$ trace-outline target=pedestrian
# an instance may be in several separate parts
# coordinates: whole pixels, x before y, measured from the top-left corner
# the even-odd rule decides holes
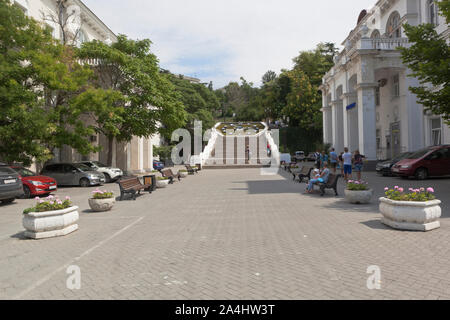
[[[338,158],[339,162],[339,168],[341,172],[341,176],[344,176],[344,171],[343,160],[343,156],[344,152],[341,152]]]
[[[325,152],[327,151],[323,151],[322,153],[321,160],[321,165],[323,169],[324,163],[327,163],[327,165],[329,161],[329,157],[327,153]]]
[[[330,171],[328,168],[328,164],[325,162],[323,165],[323,169],[320,175],[314,179],[312,179],[310,180],[306,190],[305,193],[308,194],[312,193],[314,184],[319,183],[327,183],[329,178]]]
[[[350,153],[348,147],[344,148],[344,154],[342,155],[343,159],[343,163],[345,179],[347,182],[352,176],[352,154]]]
[[[360,154],[359,150],[356,150],[353,157],[354,161],[355,172],[357,173],[357,177],[358,181],[361,181],[361,177],[363,166],[363,159],[365,158],[364,156]]]
[[[333,174],[336,174],[337,164],[338,160],[338,156],[334,148],[332,148],[330,154],[330,159],[331,169],[333,170]]]
[[[270,158],[271,154],[271,148],[269,143],[267,143],[267,154]]]
[[[317,150],[314,155],[315,157],[315,166],[320,169],[321,168],[321,164],[320,157],[321,155],[319,151]]]

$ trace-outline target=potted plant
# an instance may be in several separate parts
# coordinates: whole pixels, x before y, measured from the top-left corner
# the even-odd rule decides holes
[[[88,199],[89,205],[92,210],[96,212],[102,212],[111,210],[115,203],[115,199],[114,194],[113,192],[109,192],[105,190],[103,191],[97,188],[96,190],[92,191],[93,197]]]
[[[380,211],[383,216],[382,223],[396,229],[418,231],[429,231],[440,227],[439,219],[441,215],[441,201],[436,199],[433,187],[416,189],[410,188],[408,192],[396,185],[394,188],[385,187],[385,197],[380,198]]]
[[[349,180],[346,187],[345,192],[345,198],[349,203],[356,204],[367,204],[371,201],[373,194],[373,190],[369,186],[367,182]]]
[[[157,177],[156,180],[156,184],[157,188],[164,188],[168,186],[169,184],[169,178],[165,177]]]
[[[22,225],[26,229],[25,234],[26,237],[34,239],[40,239],[67,235],[68,234],[78,229],[77,221],[79,220],[78,206],[74,206],[68,196],[65,200],[61,200],[57,197],[51,195],[43,200],[36,196],[36,205],[23,211]]]
[[[186,178],[188,175],[188,171],[186,169],[182,169],[178,171],[179,174],[181,178]]]

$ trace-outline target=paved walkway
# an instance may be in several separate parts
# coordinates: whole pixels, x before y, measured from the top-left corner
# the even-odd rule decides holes
[[[394,231],[380,224],[377,203],[365,206],[351,206],[330,195],[324,198],[314,195],[302,195],[305,186],[292,182],[288,175],[261,176],[258,169],[235,170],[206,170],[150,195],[146,194],[135,201],[118,202],[113,211],[106,213],[92,213],[88,211],[87,197],[91,190],[76,188],[65,188],[58,191],[59,196],[71,195],[80,208],[80,230],[66,237],[35,241],[23,239],[20,212],[35,200],[18,200],[16,204],[0,207],[0,299],[35,299],[446,299],[450,298],[450,222],[447,198],[444,205],[447,216],[442,219],[442,228],[428,233]],[[373,264],[381,268],[381,290],[368,290],[366,283],[368,277],[367,268]],[[69,290],[66,286],[69,265],[77,265],[81,271],[81,290]],[[385,182],[416,185],[413,181],[371,176],[374,185],[384,186]],[[450,189],[450,180],[429,180],[425,186],[432,185],[442,192]],[[105,186],[118,192],[117,186],[113,184]]]

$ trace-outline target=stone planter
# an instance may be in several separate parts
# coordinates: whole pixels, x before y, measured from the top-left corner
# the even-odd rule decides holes
[[[22,219],[23,227],[26,229],[25,234],[26,237],[34,239],[41,239],[66,235],[78,229],[77,221],[79,220],[78,206],[73,206],[66,209],[53,211],[41,212],[33,212],[23,215],[23,221]]]
[[[100,199],[96,199],[92,198],[88,199],[89,205],[92,210],[96,212],[102,212],[111,210],[115,203],[115,199],[114,197],[112,198]]]
[[[439,219],[441,216],[441,200],[435,200],[424,202],[395,201],[382,197],[380,200],[380,211],[383,217],[381,222],[393,228],[402,230],[423,231],[429,231],[440,227]]]
[[[186,178],[188,176],[188,172],[184,172],[180,171],[178,172],[181,178]]]
[[[159,188],[166,188],[169,184],[169,179],[165,180],[158,180],[157,178],[156,183],[156,187]]]
[[[347,202],[354,204],[366,204],[370,203],[371,200],[373,195],[373,190],[371,189],[358,191],[345,189],[345,198]]]

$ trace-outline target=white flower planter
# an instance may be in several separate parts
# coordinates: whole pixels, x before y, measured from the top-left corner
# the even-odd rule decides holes
[[[188,174],[187,172],[182,172],[180,171],[178,172],[181,178],[185,178],[189,175]]]
[[[111,210],[115,203],[115,198],[113,197],[114,198],[100,199],[96,199],[92,198],[88,199],[89,204],[91,209],[94,211],[98,212],[102,212]]]
[[[358,191],[345,189],[345,198],[347,202],[354,204],[366,204],[370,203],[371,200],[373,195],[373,190],[371,189]]]
[[[156,187],[159,188],[166,188],[169,184],[169,179],[165,180],[158,180],[157,178],[156,183]]]
[[[380,200],[380,204],[379,209],[383,216],[382,221],[385,224],[393,228],[402,230],[423,231],[428,231],[439,228],[440,226],[439,218],[441,217],[441,200],[435,200],[424,202],[395,201],[382,197]]]
[[[66,209],[53,211],[41,212],[33,212],[23,215],[23,221],[22,219],[23,227],[26,229],[25,234],[26,237],[34,239],[39,239],[62,236],[66,235],[75,231],[78,229],[78,224],[76,223],[79,219],[78,206],[73,206]]]

